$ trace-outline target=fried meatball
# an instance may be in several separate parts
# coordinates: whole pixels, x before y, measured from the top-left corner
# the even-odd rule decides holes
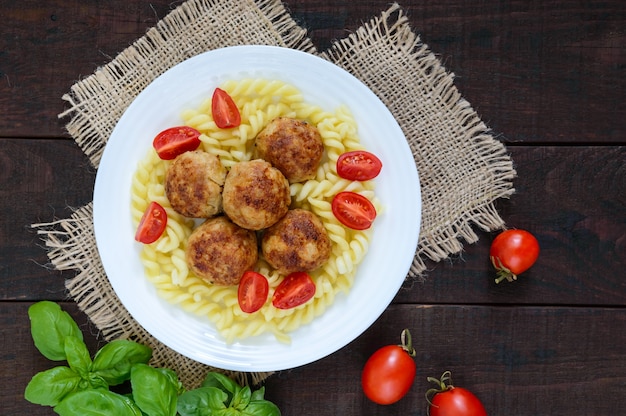
[[[219,216],[207,220],[195,229],[189,237],[186,252],[186,259],[189,267],[197,276],[210,283],[218,285],[234,285],[238,284],[244,272],[253,268],[258,260],[258,246],[256,233],[252,231],[243,229],[232,222],[224,216]]]
[[[182,215],[194,218],[209,218],[221,212],[222,208],[222,198],[221,193],[227,172],[217,156],[201,151],[191,151],[180,154],[169,167],[166,173],[165,184],[165,193],[173,209]]]
[[[293,209],[288,212],[279,222],[265,231],[262,240],[262,253],[266,261],[281,273],[286,274],[298,271],[312,271],[323,265],[329,259],[331,252],[331,241],[319,217],[310,211],[303,209]]]
[[[314,178],[324,152],[324,145],[318,129],[314,126],[303,121],[289,118],[280,117],[271,121],[257,136],[255,140],[255,148],[256,156],[269,162],[283,173],[290,183],[302,182]]]
[[[225,213],[233,222],[242,227],[251,230],[260,230],[275,224],[287,211],[291,202],[290,191],[288,181],[281,172],[265,161],[258,159],[238,163],[231,168],[225,180],[223,191],[223,208]]]

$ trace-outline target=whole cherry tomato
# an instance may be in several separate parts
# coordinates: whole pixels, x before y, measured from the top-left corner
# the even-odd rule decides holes
[[[445,384],[450,381],[450,372],[446,371],[439,380],[428,376],[428,381],[434,382],[438,385],[438,389],[432,389],[427,392],[427,397],[434,394],[433,398],[429,400],[429,416],[487,416],[484,406],[476,396],[468,390],[460,387],[455,387],[451,384]]]
[[[339,157],[336,164],[337,173],[340,177],[348,180],[363,181],[369,180],[375,178],[380,172],[382,168],[382,162],[373,154],[369,152],[360,150],[343,153]]]
[[[141,219],[135,234],[135,240],[145,244],[150,244],[156,241],[161,236],[165,229],[167,224],[167,214],[164,208],[158,203],[153,201],[148,206]]]
[[[250,313],[258,311],[265,303],[267,299],[269,291],[269,284],[267,278],[258,272],[250,271],[246,271],[241,278],[238,288],[238,303],[243,312]]]
[[[216,88],[212,97],[212,112],[213,118],[217,126],[218,127],[223,129],[237,127],[241,124],[241,116],[239,110],[230,95],[225,91],[219,88]]]
[[[378,404],[387,405],[397,402],[408,393],[413,383],[416,372],[416,365],[414,360],[415,352],[412,346],[410,333],[406,328],[402,333],[401,337],[402,341],[402,345],[388,345],[379,349],[367,360],[362,373],[362,387],[365,394],[370,400]]]
[[[337,194],[333,199],[331,206],[332,211],[335,216],[343,225],[356,230],[362,230],[370,228],[377,214],[374,206],[367,198],[354,192],[345,191]]]
[[[272,301],[273,306],[279,309],[289,309],[303,304],[310,300],[314,295],[316,291],[316,287],[311,277],[306,272],[295,272],[286,276],[276,289],[273,296]]]
[[[490,258],[493,265],[498,272],[498,277],[495,282],[498,283],[505,279],[510,282],[516,280],[519,274],[527,270],[534,264],[538,257],[539,253],[539,244],[535,237],[527,231],[516,229],[502,231],[493,241],[490,250]]]
[[[179,155],[187,151],[191,151],[196,149],[200,146],[201,142],[199,138],[200,132],[191,127],[185,126],[171,127],[159,133],[153,140],[153,146],[162,160],[171,160],[175,158]]]

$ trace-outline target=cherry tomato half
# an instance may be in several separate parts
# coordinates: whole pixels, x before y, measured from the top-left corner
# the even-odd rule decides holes
[[[409,330],[404,330],[402,334],[402,345],[388,345],[379,349],[367,360],[362,373],[362,387],[365,394],[370,400],[378,404],[387,405],[394,403],[398,401],[407,394],[413,384],[416,372],[416,365],[413,358],[415,351],[411,345]],[[409,342],[405,344],[405,339],[408,335]]]
[[[153,201],[148,206],[141,219],[135,234],[135,240],[145,244],[150,244],[156,241],[161,236],[165,229],[167,224],[167,214],[164,208],[158,203]]]
[[[527,270],[534,264],[538,257],[539,253],[539,244],[535,237],[527,231],[515,229],[502,231],[493,241],[490,250],[490,258],[492,263],[498,272],[498,277],[495,282],[498,283],[505,279],[509,281],[517,280],[517,275]]]
[[[439,380],[428,376],[429,381],[437,383],[439,387],[436,389],[432,389],[427,392],[427,397],[434,392],[434,397],[429,400],[429,416],[487,416],[486,410],[478,398],[471,392],[465,388],[455,387],[450,384],[446,385],[446,382],[450,380],[450,372],[446,371]]]
[[[360,150],[343,153],[339,157],[336,166],[338,175],[342,178],[350,180],[361,181],[369,180],[375,178],[380,172],[382,168],[382,162],[373,154],[369,152]]]
[[[171,160],[175,158],[179,155],[187,151],[192,151],[196,149],[200,146],[201,142],[199,138],[200,132],[191,127],[185,126],[171,127],[159,133],[153,140],[153,146],[162,160]]]
[[[315,294],[316,288],[315,284],[310,276],[304,272],[295,272],[286,276],[276,289],[273,296],[272,303],[277,309],[289,309],[303,304],[310,300]]]
[[[223,129],[237,127],[241,124],[241,116],[238,108],[233,100],[227,92],[219,88],[216,88],[212,97],[212,112],[213,118],[217,126]]]
[[[238,302],[242,311],[246,313],[252,313],[258,311],[265,303],[267,299],[269,290],[269,284],[267,278],[261,274],[253,271],[246,271],[241,278],[238,288]]]
[[[376,211],[374,206],[366,197],[353,192],[345,191],[339,193],[334,197],[331,205],[332,211],[335,216],[343,225],[356,230],[362,230],[370,228],[371,225],[376,217]]]

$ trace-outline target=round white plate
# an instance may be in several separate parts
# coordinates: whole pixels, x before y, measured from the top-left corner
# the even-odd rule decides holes
[[[249,372],[277,371],[307,364],[331,354],[355,339],[375,321],[391,302],[407,274],[417,246],[421,216],[421,201],[418,175],[410,149],[400,128],[390,112],[366,86],[346,71],[316,56],[291,49],[266,46],[239,46],[210,51],[192,58],[174,67],[152,82],[133,102],[120,119],[105,148],[97,174],[94,192],[94,225],[97,244],[105,271],[116,293],[129,312],[149,333],[174,350],[197,361],[222,369]],[[311,323],[291,333],[292,344],[280,343],[270,334],[227,344],[210,323],[160,299],[153,286],[145,277],[139,257],[140,245],[135,242],[130,210],[131,181],[138,162],[144,157],[156,134],[168,127],[181,124],[180,114],[183,109],[197,107],[224,80],[259,77],[283,80],[301,89],[306,101],[332,111],[344,103],[351,110],[357,122],[362,143],[383,161],[383,169],[376,181],[376,194],[385,208],[374,223],[374,237],[368,253],[358,269],[354,285],[348,296],[338,295],[330,308]]]

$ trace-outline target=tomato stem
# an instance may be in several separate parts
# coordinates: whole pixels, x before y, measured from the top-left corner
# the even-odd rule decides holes
[[[503,265],[502,261],[498,257],[490,256],[491,261],[496,270],[497,270],[498,278],[495,279],[495,283],[498,284],[504,280],[511,282],[517,280],[517,275]]]
[[[416,357],[416,351],[413,346],[412,343],[412,338],[409,330],[408,329],[404,329],[401,334],[401,343],[400,347],[405,351],[412,357]]]
[[[450,371],[445,371],[439,379],[432,377],[427,377],[427,381],[437,384],[437,388],[432,388],[427,390],[425,395],[427,402],[432,406],[436,406],[431,402],[431,397],[434,397],[437,393],[441,393],[454,388],[452,384],[451,373]]]

